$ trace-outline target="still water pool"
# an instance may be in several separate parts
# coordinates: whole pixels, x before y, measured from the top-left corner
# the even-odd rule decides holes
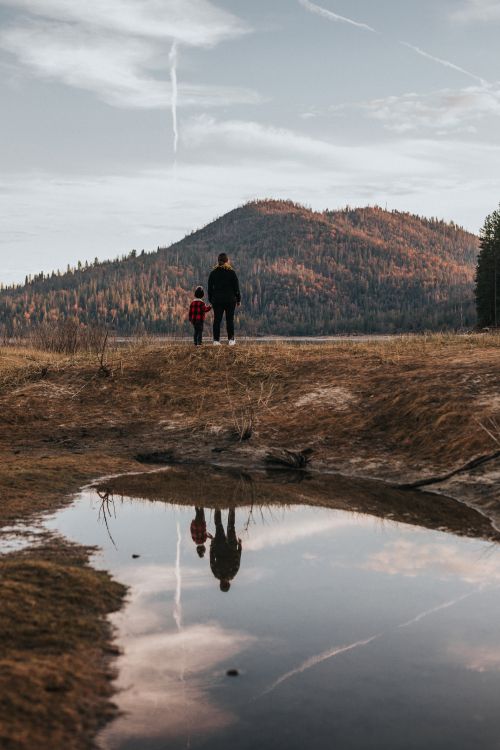
[[[192,506],[123,498],[105,502],[93,489],[81,493],[74,505],[55,516],[47,525],[73,540],[100,547],[93,561],[130,587],[126,607],[112,618],[122,654],[117,661],[116,702],[122,714],[101,733],[99,746],[112,750],[157,750],[187,748],[255,750],[321,748],[446,749],[500,748],[500,554],[496,544],[349,512],[302,505],[203,509],[203,498],[194,497]]]

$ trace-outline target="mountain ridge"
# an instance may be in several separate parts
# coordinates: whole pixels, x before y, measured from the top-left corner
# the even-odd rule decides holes
[[[251,334],[320,335],[339,333],[432,330],[474,325],[475,319],[473,285],[479,238],[455,224],[407,213],[371,207],[318,212],[289,201],[264,200],[250,202],[231,211],[170,246],[148,253],[132,251],[129,256],[47,276],[39,275],[25,284],[0,291],[0,323],[10,334],[45,321],[75,317],[83,324],[101,322],[124,334],[140,331],[169,334],[188,333],[187,308],[194,287],[205,282],[220,250],[228,252],[240,276],[244,302],[239,317],[239,332]]]

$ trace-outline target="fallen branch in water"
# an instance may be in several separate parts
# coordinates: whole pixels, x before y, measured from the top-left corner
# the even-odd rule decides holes
[[[478,468],[478,467],[494,460],[500,458],[500,450],[496,451],[496,452],[478,457],[470,461],[464,465],[446,474],[416,481],[417,482],[396,485],[397,489],[405,490],[416,489],[427,486],[440,483],[446,481],[459,474]]]

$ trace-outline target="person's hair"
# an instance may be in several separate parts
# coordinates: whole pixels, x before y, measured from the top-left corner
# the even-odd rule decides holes
[[[231,585],[229,580],[221,580],[220,583],[220,590],[223,592],[228,592],[230,588],[230,584]]]
[[[204,296],[204,290],[202,286],[198,286],[195,290],[194,294],[196,299],[202,299]]]
[[[199,557],[202,558],[204,557],[206,551],[206,547],[203,545],[198,545],[196,549]]]
[[[220,253],[218,257],[218,261],[219,265],[223,265],[227,263],[228,261],[228,257],[226,253]]]

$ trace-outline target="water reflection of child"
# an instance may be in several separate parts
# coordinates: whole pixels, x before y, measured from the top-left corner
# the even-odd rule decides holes
[[[222,522],[221,510],[216,510],[214,514],[216,533],[212,540],[210,548],[210,566],[215,577],[220,580],[220,590],[224,592],[229,591],[231,580],[235,577],[239,570],[241,558],[242,547],[241,540],[237,538],[235,530],[235,509],[230,509],[228,515],[227,538]]]
[[[192,522],[190,527],[192,540],[197,546],[197,552],[200,558],[204,557],[206,550],[205,544],[208,538],[213,539],[211,534],[207,533],[207,529],[204,512],[203,508],[195,507],[195,517]]]

